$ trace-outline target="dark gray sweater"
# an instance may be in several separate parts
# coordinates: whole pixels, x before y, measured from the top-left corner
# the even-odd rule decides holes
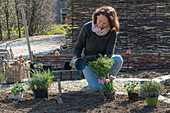
[[[78,38],[77,42],[75,43],[73,55],[79,57],[81,57],[81,54],[84,47],[84,57],[91,55],[98,55],[99,53],[103,55],[106,54],[107,54],[108,57],[111,57],[113,53],[114,43],[115,45],[116,34],[115,30],[111,31],[109,31],[106,35],[102,36],[98,36],[95,32],[93,32],[91,27],[92,25],[92,21],[89,22],[85,24],[84,25],[81,30],[79,35]]]

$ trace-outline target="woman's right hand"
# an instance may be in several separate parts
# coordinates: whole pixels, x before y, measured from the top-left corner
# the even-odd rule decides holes
[[[73,61],[73,59],[77,59],[78,57],[77,56],[73,56],[72,59]],[[71,65],[72,69],[76,69],[74,67],[73,68],[70,61],[70,67]]]

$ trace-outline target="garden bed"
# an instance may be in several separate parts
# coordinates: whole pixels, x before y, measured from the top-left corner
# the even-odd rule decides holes
[[[133,71],[119,72],[117,76],[119,78],[138,78],[145,79],[143,78],[150,79],[151,79],[167,75],[170,75],[170,70],[166,69],[162,69],[158,70],[145,70],[137,71]]]
[[[140,99],[140,100],[135,102],[131,101],[128,101],[128,97],[126,96],[116,95],[116,100],[110,101],[105,99],[102,93],[88,93],[72,92],[64,93],[62,96],[64,103],[65,104],[58,104],[56,101],[56,94],[50,93],[49,99],[37,99],[35,100],[33,95],[32,93],[28,94],[25,94],[23,99],[15,100],[12,99],[12,95],[10,92],[4,93],[6,92],[2,92],[0,98],[0,112],[6,112],[10,113],[13,112],[21,113],[27,112],[31,113],[46,112],[55,112],[59,113],[74,112],[90,112],[88,113],[95,112],[102,112],[109,113],[113,112],[118,113],[129,112],[134,113],[153,112],[166,113],[170,112],[170,104],[162,103],[164,102],[159,102],[157,106],[155,107],[147,107],[144,99]]]

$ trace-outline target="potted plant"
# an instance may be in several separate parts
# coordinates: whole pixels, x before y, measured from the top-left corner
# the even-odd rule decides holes
[[[99,83],[102,84],[102,85],[104,89],[104,97],[105,95],[106,99],[110,99],[111,100],[115,99],[115,95],[116,89],[114,86],[114,81],[112,81],[116,78],[112,75],[111,76],[110,70],[112,67],[114,63],[114,59],[111,59],[106,56],[108,55],[104,55],[104,57],[100,54],[99,53],[99,57],[96,61],[92,61],[88,62],[88,65],[91,70],[98,78]]]
[[[163,86],[161,83],[154,81],[148,81],[146,82],[145,82],[141,85],[140,90],[141,95],[145,97],[146,97],[147,106],[156,106],[158,102],[158,98],[160,94],[162,94],[165,90],[164,84]]]
[[[105,78],[98,79],[99,83],[102,84],[102,85],[104,89],[104,96],[107,98],[105,99],[115,100],[115,93],[117,90],[114,86],[114,81],[112,81],[116,79],[117,78],[112,75],[111,75]]]
[[[1,91],[1,86],[3,83],[5,79],[5,78],[4,74],[0,73],[0,93]]]
[[[140,83],[136,82],[130,82],[124,85],[124,89],[125,89],[127,93],[128,91],[128,94],[129,100],[136,101],[138,100],[138,96],[139,94],[137,88],[136,90],[136,86]]]
[[[47,72],[43,70],[43,72],[38,72],[36,69],[34,72],[33,70],[32,77],[28,80],[27,84],[29,85],[29,90],[32,90],[34,94],[35,99],[38,98],[46,98],[50,97],[48,95],[48,88],[50,87],[53,82],[52,78],[53,80],[53,77],[51,72],[49,69]]]
[[[11,88],[8,89],[11,90],[13,97],[13,99],[19,99],[23,98],[23,91],[25,91],[25,84],[20,84],[18,82],[14,83],[12,86],[11,84]]]

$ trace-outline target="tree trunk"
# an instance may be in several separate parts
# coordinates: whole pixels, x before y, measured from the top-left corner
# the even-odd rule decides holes
[[[32,8],[31,12],[31,16],[29,26],[28,32],[29,30],[29,36],[33,36],[34,30],[35,20],[35,16],[36,6],[36,2],[33,0],[33,4],[31,10]]]
[[[2,21],[2,18],[0,13],[0,42],[3,38],[2,33],[2,23],[1,25]],[[0,7],[2,7],[1,5],[1,0],[0,1]],[[0,11],[2,11],[2,8],[1,9]]]
[[[2,30],[1,19],[0,21],[0,42],[3,38],[2,34]]]
[[[20,25],[19,18],[19,14],[17,6],[18,4],[17,0],[15,0],[15,6],[17,19],[17,25],[19,34],[19,38],[21,38],[21,34]]]
[[[7,26],[6,24],[7,28],[7,33],[8,31],[7,36],[9,40],[10,38],[10,33],[9,22],[9,18],[8,5],[8,0],[7,0],[5,4],[5,10],[6,22]]]

